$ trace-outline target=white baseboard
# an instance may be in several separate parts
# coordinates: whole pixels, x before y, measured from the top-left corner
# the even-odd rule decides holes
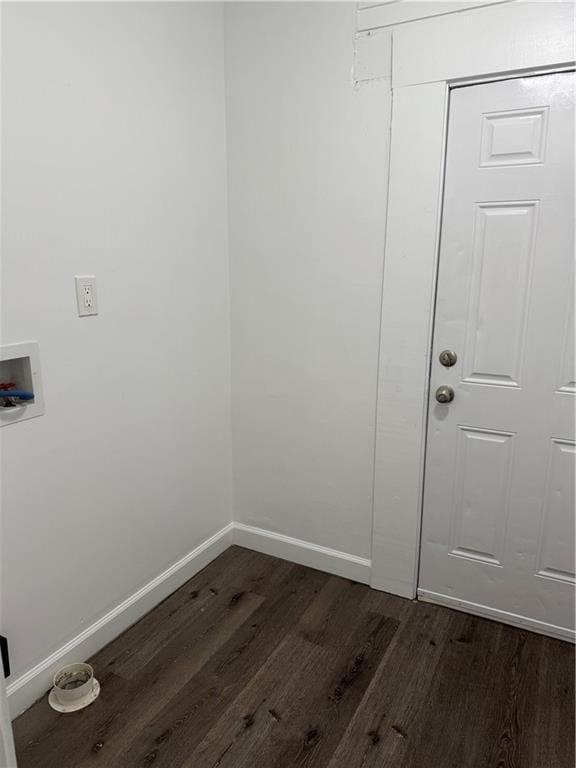
[[[139,619],[227,549],[231,545],[234,525],[230,523],[145,585],[31,669],[7,685],[7,692],[12,719],[30,706],[51,687],[53,675],[59,667],[71,662],[86,660]]]
[[[59,667],[71,662],[86,660],[115,638],[212,561],[234,543],[251,549],[357,581],[369,584],[371,565],[369,560],[307,542],[239,523],[230,523],[171,566],[32,668],[9,683],[6,687],[12,719],[30,706],[51,687],[53,675]]]
[[[448,596],[418,588],[418,598],[422,601],[441,605],[468,613],[532,631],[538,633],[574,643],[576,639],[576,634],[574,630],[521,616],[516,614]]]
[[[366,584],[370,583],[371,564],[370,560],[270,531],[241,523],[235,522],[233,529],[233,543],[266,554]]]
[[[6,688],[11,714],[13,718],[29,707],[51,687],[54,672],[63,664],[87,659],[129,627],[233,544],[366,584],[370,583],[371,561],[367,559],[246,524],[235,522],[227,525],[122,602],[35,666],[11,682]],[[418,588],[419,599],[575,643],[576,634],[573,630]]]
[[[9,683],[6,687],[12,719],[30,706],[51,687],[53,675],[59,667],[72,662],[86,660],[115,638],[222,553],[233,543],[251,549],[366,584],[370,582],[371,564],[370,560],[308,542],[240,523],[230,523],[104,615],[32,668]]]

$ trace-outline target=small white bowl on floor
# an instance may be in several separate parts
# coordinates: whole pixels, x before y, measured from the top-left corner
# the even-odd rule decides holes
[[[50,706],[57,711],[63,713],[74,712],[84,708],[96,700],[100,692],[100,685],[94,677],[94,669],[87,663],[75,663],[62,667],[53,677],[53,687],[48,698]]]

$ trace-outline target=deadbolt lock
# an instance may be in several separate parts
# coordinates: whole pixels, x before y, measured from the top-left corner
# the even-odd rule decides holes
[[[457,354],[451,350],[443,350],[439,355],[439,361],[442,365],[446,367],[450,367],[454,366],[457,361]]]
[[[445,385],[441,385],[443,386],[438,387],[435,394],[436,400],[440,403],[447,403],[451,402],[454,398],[454,392],[453,388]]]

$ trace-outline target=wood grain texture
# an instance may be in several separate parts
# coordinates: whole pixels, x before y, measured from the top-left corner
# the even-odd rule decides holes
[[[433,605],[408,601],[349,581],[237,547],[231,548],[91,660],[103,688],[99,700],[82,712],[62,716],[50,710],[45,697],[14,722],[20,768],[416,768],[574,768],[574,647],[565,643]]]

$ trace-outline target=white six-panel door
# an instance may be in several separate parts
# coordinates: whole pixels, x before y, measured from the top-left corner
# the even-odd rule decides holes
[[[566,638],[574,628],[574,482],[575,478],[574,259],[574,73],[561,73],[458,88],[451,93],[444,200],[433,350],[419,586],[419,595]],[[453,389],[454,400],[439,404],[435,390],[443,385]],[[448,368],[438,358],[444,349],[456,353],[457,362]]]

